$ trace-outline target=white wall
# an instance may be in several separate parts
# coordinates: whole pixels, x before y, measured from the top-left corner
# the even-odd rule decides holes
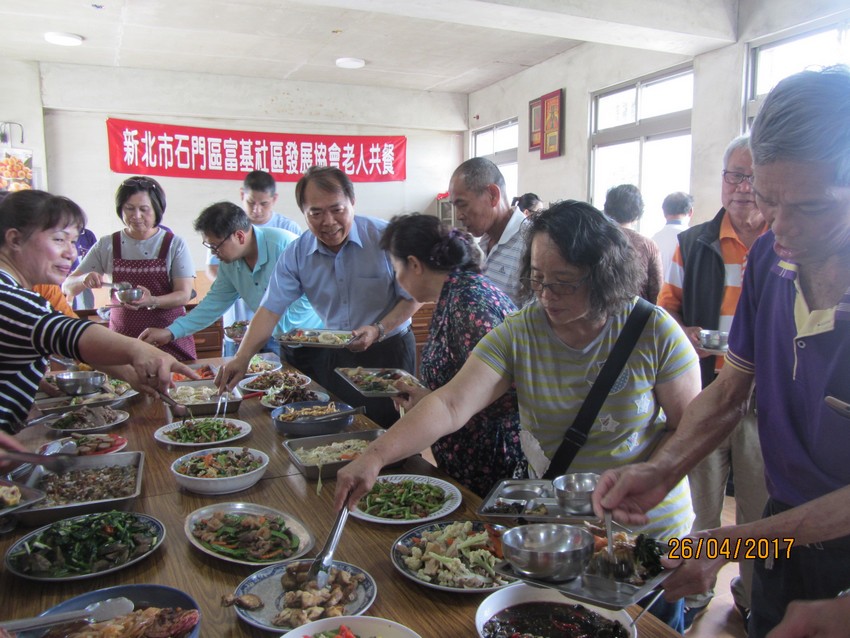
[[[26,81],[36,86],[40,83],[51,190],[71,197],[87,210],[92,230],[99,236],[121,228],[114,207],[114,190],[125,176],[112,173],[109,168],[105,119],[111,117],[215,128],[321,134],[388,135],[408,136],[406,181],[355,184],[357,212],[384,218],[411,211],[435,212],[434,197],[446,189],[451,172],[462,161],[467,109],[467,96],[447,93],[427,93],[355,87],[340,87],[314,83],[274,82],[239,77],[43,64],[38,78],[28,77]],[[161,178],[168,202],[164,223],[189,242],[197,270],[203,268],[205,255],[198,236],[192,231],[192,221],[206,205],[224,199],[238,200],[239,181]],[[306,227],[294,201],[294,183],[280,183],[277,210]]]
[[[21,129],[16,126],[11,127],[10,141],[12,146],[33,150],[33,179],[36,187],[47,188],[45,169],[45,146],[42,107],[37,63],[13,61],[0,59],[0,76],[3,80],[3,88],[0,92],[0,122],[17,122],[23,127],[24,141],[20,141]]]

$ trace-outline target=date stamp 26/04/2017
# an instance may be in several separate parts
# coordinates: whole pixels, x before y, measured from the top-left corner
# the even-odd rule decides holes
[[[709,537],[686,538],[673,538],[668,541],[668,558],[684,560],[706,558],[711,560],[721,558],[732,561],[754,559],[763,560],[774,559],[783,557],[788,558],[794,542],[793,538],[772,539],[764,538],[755,538],[721,539]]]

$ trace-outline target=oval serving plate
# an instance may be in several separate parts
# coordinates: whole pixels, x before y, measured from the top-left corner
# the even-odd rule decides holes
[[[274,564],[299,558],[311,550],[315,542],[314,537],[301,521],[289,514],[259,504],[239,502],[230,502],[206,506],[198,509],[187,516],[184,526],[184,531],[191,544],[201,551],[216,558],[233,563],[253,566]],[[290,556],[276,560],[248,560],[232,557],[210,548],[199,539],[194,536],[193,531],[196,523],[201,520],[209,518],[217,512],[223,512],[227,514],[244,514],[269,517],[280,517],[284,519],[287,528],[299,538],[299,548]]]
[[[194,599],[183,591],[168,586],[149,584],[132,584],[110,587],[88,592],[64,601],[40,614],[40,616],[48,616],[60,613],[85,609],[89,605],[112,598],[124,597],[130,599],[138,610],[150,607],[171,608],[180,608],[184,610],[197,610],[199,617],[197,623],[184,638],[198,638],[200,634],[200,607]],[[37,638],[44,635],[45,630],[38,630],[18,633],[18,638]]]
[[[407,525],[415,525],[436,520],[448,515],[460,506],[462,499],[459,489],[447,481],[437,478],[419,475],[398,474],[392,475],[379,476],[377,481],[397,483],[409,480],[419,483],[424,483],[440,487],[445,495],[445,502],[438,510],[425,517],[413,519],[400,519],[384,518],[368,514],[360,508],[360,502],[350,514],[354,517],[366,521],[388,524]]]
[[[343,624],[352,632],[356,632],[356,635],[369,637],[376,636],[383,638],[421,638],[421,636],[409,628],[396,622],[382,618],[367,616],[338,616],[340,617],[325,618],[310,622],[286,633],[279,638],[302,638],[326,632],[337,631]]]
[[[160,547],[166,535],[166,527],[157,519],[147,515],[135,512],[121,512],[121,514],[133,517],[138,521],[148,526],[154,539],[147,551],[125,562],[103,570],[60,576],[36,575],[19,570],[13,561],[13,557],[19,550],[26,551],[25,547],[30,547],[37,538],[51,528],[66,525],[71,522],[75,522],[95,517],[103,517],[104,513],[87,514],[61,520],[40,528],[19,539],[15,544],[10,547],[5,556],[5,565],[7,570],[16,575],[31,580],[49,582],[60,582],[80,580],[100,576],[118,571],[145,559]]]
[[[218,418],[217,421],[229,421],[239,428],[240,432],[231,437],[216,441],[196,442],[182,442],[173,440],[167,436],[167,432],[177,429],[183,425],[182,421],[173,422],[160,427],[154,433],[155,440],[165,444],[183,447],[212,447],[241,439],[251,433],[252,429],[250,424],[242,420],[227,418]],[[195,417],[196,420],[205,417]]]
[[[118,452],[126,448],[128,441],[125,437],[114,435],[103,435],[106,436],[111,436],[114,444],[110,447],[82,454],[77,450],[73,453],[79,456],[88,456],[108,454]],[[38,453],[43,454],[50,453],[49,450],[52,449],[57,450],[65,444],[69,442],[77,442],[76,437],[70,436],[54,440],[39,446]]]
[[[414,540],[421,537],[423,533],[432,532],[441,532],[454,523],[463,523],[467,521],[440,521],[419,526],[403,534],[394,542],[390,552],[391,563],[400,573],[418,584],[434,589],[457,593],[485,593],[492,592],[514,583],[514,579],[505,576],[497,575],[506,582],[499,584],[492,583],[482,587],[451,586],[423,580],[417,574],[417,570],[413,570],[406,565],[405,561],[406,555],[400,551],[402,547],[409,549],[416,546],[421,546]],[[485,532],[485,524],[499,532],[506,531],[506,527],[499,525],[493,525],[480,521],[472,521],[472,531],[476,533]]]
[[[137,391],[131,389],[120,395],[114,394],[103,399],[104,393],[98,393],[91,395],[80,395],[80,397],[55,397],[36,401],[34,405],[45,415],[55,414],[59,415],[85,407],[93,407],[108,406],[115,407],[119,405],[123,405],[128,399],[138,395]],[[82,402],[76,403],[70,403],[75,399],[82,399]]]
[[[244,392],[264,392],[271,388],[254,387],[253,384],[259,377],[266,372],[250,376],[247,376],[238,383],[237,387]],[[292,373],[292,376],[297,379],[299,387],[305,387],[310,384],[312,380],[309,376],[299,373]],[[267,371],[269,372],[279,372],[279,368],[278,370]]]
[[[234,593],[238,596],[252,594],[259,596],[265,604],[261,609],[247,610],[234,606],[236,613],[242,620],[255,627],[280,634],[287,632],[291,627],[273,625],[272,620],[282,611],[284,592],[281,585],[281,577],[285,572],[287,565],[294,563],[312,563],[313,559],[299,559],[269,566],[257,571],[239,584]],[[357,586],[355,599],[344,606],[344,615],[360,616],[370,607],[376,598],[377,590],[376,582],[368,572],[356,566],[340,561],[333,561],[332,567],[352,573],[364,575],[365,579]]]
[[[280,360],[274,353],[260,353],[250,358],[248,367],[244,376],[250,376],[260,374],[264,372],[271,372],[280,370],[283,366]],[[262,358],[262,362],[258,361]]]
[[[99,426],[95,426],[79,428],[55,427],[54,422],[64,415],[58,415],[52,420],[44,423],[44,427],[54,432],[66,434],[75,433],[79,433],[83,434],[101,432],[109,429],[126,421],[129,417],[129,413],[122,410],[115,410],[118,416],[114,421]]]
[[[265,407],[272,410],[287,404],[279,404],[281,405],[274,404],[268,401],[267,395],[264,394],[260,399],[260,403]],[[308,399],[322,402],[326,402],[330,400],[330,396],[326,393],[319,391],[313,391],[317,398],[315,399]],[[296,403],[301,401],[300,398]]]

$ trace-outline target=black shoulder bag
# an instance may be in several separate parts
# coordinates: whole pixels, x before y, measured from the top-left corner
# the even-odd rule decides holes
[[[550,480],[565,473],[580,449],[586,442],[591,428],[605,399],[626,363],[655,306],[644,299],[639,298],[630,314],[608,358],[584,401],[571,426],[566,433],[543,478]]]

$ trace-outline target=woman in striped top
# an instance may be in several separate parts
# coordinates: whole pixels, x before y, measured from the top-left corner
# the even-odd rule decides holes
[[[517,392],[522,427],[521,438],[531,471],[542,476],[602,367],[635,304],[641,276],[634,251],[619,226],[588,204],[567,200],[529,218],[520,275],[526,295],[536,299],[483,337],[455,378],[426,397],[361,456],[338,473],[336,505],[341,506],[348,489],[354,489],[348,503],[354,503],[371,487],[381,467],[423,449],[437,438],[459,429],[467,420],[514,385]],[[681,328],[664,310],[656,307],[617,381],[602,406],[587,439],[568,470],[572,472],[597,472],[647,459],[665,436],[677,426],[685,407],[701,389],[697,357]],[[694,517],[687,482],[683,479],[649,515],[650,522],[642,531],[662,540],[687,535]],[[682,601],[657,614],[675,628],[682,630]]]
[[[66,198],[33,190],[12,193],[0,205],[0,350],[4,354],[0,363],[0,430],[12,433],[20,429],[32,408],[39,383],[47,369],[49,355],[56,354],[84,361],[125,379],[140,391],[151,392],[169,387],[172,370],[195,377],[192,371],[169,355],[141,341],[116,334],[101,326],[56,312],[45,299],[28,289],[37,284],[61,284],[70,271],[76,255],[75,240],[85,224],[85,215],[78,205]],[[0,446],[9,443],[8,437],[2,437]]]

